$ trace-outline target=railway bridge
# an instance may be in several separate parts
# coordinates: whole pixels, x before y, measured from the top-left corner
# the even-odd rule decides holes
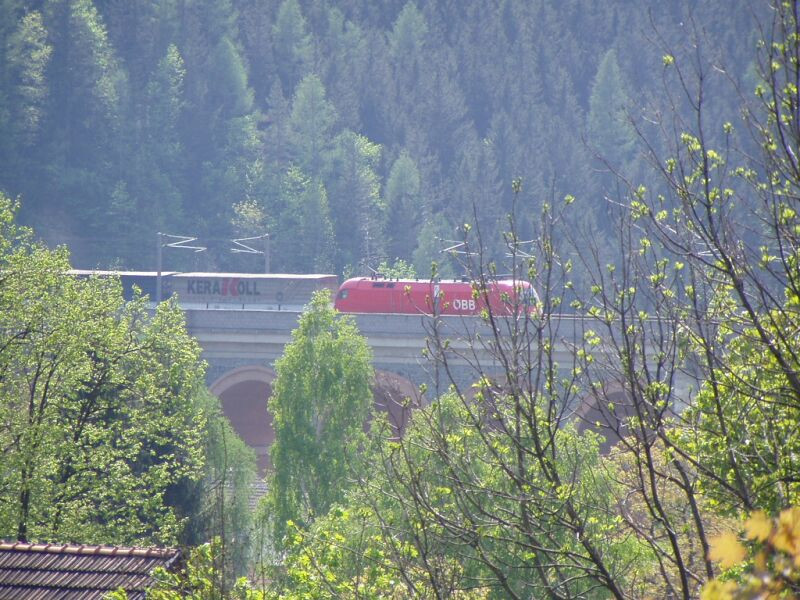
[[[266,405],[275,377],[274,366],[297,325],[301,309],[316,289],[337,290],[337,276],[321,274],[287,274],[75,271],[71,274],[80,277],[119,277],[126,297],[132,296],[135,288],[155,299],[175,294],[185,314],[188,330],[199,342],[208,365],[207,380],[210,390],[220,398],[225,412],[240,435],[256,451],[262,471],[267,466],[269,446],[274,438]],[[463,387],[473,383],[479,373],[503,377],[502,369],[491,347],[492,337],[486,323],[473,316],[441,316],[436,321],[437,335],[448,342],[448,374],[438,373],[434,365],[422,355],[432,334],[433,320],[428,316],[416,314],[371,314],[355,314],[358,328],[371,347],[376,374],[373,390],[376,404],[388,412],[396,427],[401,430],[406,421],[410,397],[412,406],[425,402],[419,395],[419,385],[426,384],[432,398],[446,390],[452,379]],[[552,315],[547,324],[554,341],[554,358],[565,371],[572,368],[572,348],[582,342],[588,322],[570,315]],[[618,395],[619,399],[611,398],[618,410],[628,404],[621,386],[603,374],[604,391]],[[600,408],[588,401],[576,408],[590,424]],[[369,288],[398,289],[391,281],[374,280]],[[678,381],[677,398],[685,398],[686,381]],[[502,316],[499,327],[511,329]],[[453,289],[454,307],[458,297]],[[595,351],[603,352],[603,343]]]
[[[274,438],[266,404],[275,375],[274,361],[281,356],[301,313],[287,310],[205,309],[184,307],[188,330],[199,342],[208,365],[207,382],[211,391],[220,398],[224,411],[237,431],[256,452],[262,472],[268,462],[268,448]],[[401,428],[407,416],[407,398],[420,403],[419,386],[424,383],[433,395],[448,388],[449,379],[436,371],[422,353],[431,334],[432,318],[421,315],[379,314],[355,314],[356,323],[371,347],[376,375],[374,390],[377,404],[388,412],[395,425]],[[478,335],[489,333],[481,320],[473,317],[442,317],[439,322],[439,333],[449,341],[451,374],[460,384],[469,385],[475,378],[474,360],[479,360],[482,372],[499,372],[500,368],[492,352],[474,343]],[[559,338],[569,340],[582,337],[580,322],[562,317]],[[570,353],[566,344],[556,350],[556,357],[568,365]],[[479,348],[473,355],[471,348]]]

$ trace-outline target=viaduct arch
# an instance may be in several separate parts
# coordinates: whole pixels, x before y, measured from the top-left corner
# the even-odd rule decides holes
[[[271,414],[267,411],[267,400],[272,392],[272,384],[276,376],[275,371],[267,366],[251,365],[235,368],[219,377],[209,386],[209,390],[220,399],[222,409],[234,429],[247,445],[255,451],[259,472],[263,473],[269,465],[269,449],[275,437]]]

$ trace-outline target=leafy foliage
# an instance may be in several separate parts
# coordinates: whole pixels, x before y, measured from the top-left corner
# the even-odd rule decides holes
[[[277,377],[268,405],[274,419],[275,441],[270,452],[274,470],[269,479],[269,494],[264,507],[272,528],[274,545],[281,549],[290,522],[305,528],[343,497],[356,452],[363,440],[363,430],[371,404],[370,384],[372,376],[370,351],[365,341],[358,333],[350,317],[339,317],[331,307],[328,291],[315,294],[276,367]]]
[[[618,583],[636,581],[647,553],[637,541],[626,536],[613,509],[613,473],[600,462],[597,437],[566,430],[558,434],[553,453],[564,484],[550,496],[545,482],[550,465],[540,465],[536,460],[517,462],[518,450],[501,427],[475,427],[475,411],[481,411],[479,404],[467,405],[455,394],[446,394],[429,407],[416,413],[402,440],[387,444],[383,438],[389,431],[373,425],[375,460],[341,509],[337,507],[307,531],[297,530],[289,538],[287,594],[333,596],[341,595],[482,598],[522,597],[540,594],[556,581],[564,581],[561,593],[587,597],[607,597],[580,566],[589,559],[581,542],[593,540],[612,565]],[[566,511],[571,503],[591,508],[592,522],[577,538]],[[546,559],[552,550],[562,558],[557,565]]]
[[[251,555],[253,522],[251,500],[257,471],[254,452],[236,434],[227,419],[222,413],[219,400],[206,391],[200,394],[197,403],[197,409],[204,417],[203,443],[201,447],[205,461],[202,477],[195,481],[186,481],[171,489],[168,498],[179,504],[187,519],[180,537],[181,545],[194,547],[213,541],[213,565],[219,585],[223,590],[229,589],[238,578],[246,574]]]
[[[118,282],[75,278],[65,273],[69,267],[65,250],[50,251],[30,241],[28,232],[14,228],[10,202],[0,197],[2,216],[0,316],[0,407],[4,470],[0,481],[2,537],[24,540],[79,540],[86,543],[171,543],[180,534],[180,512],[165,500],[172,486],[200,477],[203,464],[202,437],[206,414],[198,408],[197,395],[202,388],[203,372],[198,346],[186,335],[182,316],[175,306],[165,303],[150,317],[142,299],[124,303]]]
[[[719,503],[718,510],[729,511],[740,506],[741,497],[731,498],[729,490],[739,488],[739,481],[747,481],[747,502],[770,512],[777,512],[781,507],[796,504],[800,498],[800,486],[796,480],[799,438],[797,428],[800,412],[795,393],[773,355],[760,353],[757,332],[749,328],[735,338],[727,340],[721,358],[726,367],[713,382],[705,382],[685,416],[691,426],[683,429],[683,444],[698,461],[723,477],[722,481],[708,480],[702,483],[705,492]],[[779,327],[795,327],[794,320],[787,312],[781,311],[770,319]],[[723,330],[720,334],[720,341],[727,337]]]
[[[220,583],[219,561],[223,553],[222,544],[218,538],[211,541],[200,545],[191,550],[181,569],[176,572],[158,568],[153,573],[155,584],[147,590],[147,599],[157,600],[264,600],[264,595],[251,587],[245,578],[239,578],[229,589]],[[128,596],[123,588],[108,595],[108,600],[128,600]]]
[[[745,535],[748,541],[747,548],[740,542],[736,534],[727,532],[712,540],[712,558],[731,573],[731,578],[711,580],[704,586],[700,596],[701,600],[730,600],[764,598],[785,598],[796,597],[800,589],[800,509],[793,507],[782,510],[776,518],[770,519],[764,511],[754,511],[744,523]]]

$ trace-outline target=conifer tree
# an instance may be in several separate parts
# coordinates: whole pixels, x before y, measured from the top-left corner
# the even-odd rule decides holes
[[[47,32],[40,12],[32,11],[23,17],[8,41],[6,60],[8,76],[8,126],[14,140],[22,147],[29,147],[37,140],[44,117],[45,106],[49,89],[46,77],[46,73],[52,53],[52,48],[47,39]]]
[[[611,48],[604,55],[600,62],[592,86],[589,104],[588,129],[590,143],[596,148],[597,152],[607,160],[618,165],[630,157],[635,141],[635,135],[626,115],[630,101],[617,59],[616,49]]]
[[[345,131],[336,137],[332,151],[327,155],[326,180],[329,191],[337,242],[337,270],[347,265],[376,267],[381,258],[385,258],[384,241],[385,206],[380,194],[380,178],[377,172],[382,147],[351,131]]]
[[[44,200],[51,209],[47,212],[37,210],[33,215],[36,220],[45,218],[56,223],[60,235],[78,233],[92,241],[82,246],[76,244],[72,251],[79,262],[110,252],[110,244],[98,240],[106,239],[105,230],[112,193],[125,179],[124,165],[130,162],[124,129],[124,107],[128,100],[127,77],[109,40],[103,18],[90,0],[59,1],[51,0],[43,5],[43,17],[53,49],[48,75],[50,90],[48,97],[46,126],[48,134],[40,156],[39,176],[26,191],[26,198]],[[48,199],[58,197],[60,202],[54,203]]]
[[[297,0],[284,0],[280,5],[272,31],[273,47],[276,67],[286,95],[292,94],[300,81],[306,76],[311,63],[312,55],[312,48],[311,39],[307,31],[307,24]]]
[[[326,30],[321,38],[318,61],[321,65],[320,73],[343,125],[354,130],[361,130],[360,108],[363,104],[364,80],[369,69],[368,65],[367,46],[364,33],[358,25],[345,18],[341,11],[329,6],[326,10]]]
[[[281,189],[279,213],[275,215],[276,225],[272,233],[274,255],[277,267],[285,272],[307,273],[312,272],[328,272],[332,267],[330,259],[333,253],[334,241],[326,190],[321,181],[309,178],[296,166],[292,166],[284,177]]]
[[[322,172],[324,157],[332,142],[333,128],[337,120],[335,109],[326,97],[325,87],[317,75],[308,75],[298,85],[293,97],[291,113],[289,120],[289,144],[292,160],[310,177],[319,177]]]
[[[238,117],[251,113],[254,107],[253,93],[248,84],[248,75],[246,65],[232,39],[224,35],[213,50],[209,58],[209,69],[207,74],[209,82],[208,94],[205,99],[213,113],[218,112],[225,117]]]
[[[387,224],[386,222],[387,254],[391,260],[399,259],[410,260],[417,243],[417,233],[420,226],[423,209],[420,193],[420,176],[417,167],[407,152],[402,152],[392,166],[386,185]]]

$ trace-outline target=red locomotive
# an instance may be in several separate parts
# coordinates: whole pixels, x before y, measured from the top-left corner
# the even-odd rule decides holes
[[[489,284],[488,292],[473,293],[476,289],[470,281],[452,280],[428,281],[401,279],[381,279],[362,277],[347,280],[340,287],[335,300],[335,308],[341,312],[362,313],[436,314],[447,315],[479,315],[488,305],[493,314],[503,315],[531,313],[537,310],[538,298],[532,286],[527,281],[501,280]]]

